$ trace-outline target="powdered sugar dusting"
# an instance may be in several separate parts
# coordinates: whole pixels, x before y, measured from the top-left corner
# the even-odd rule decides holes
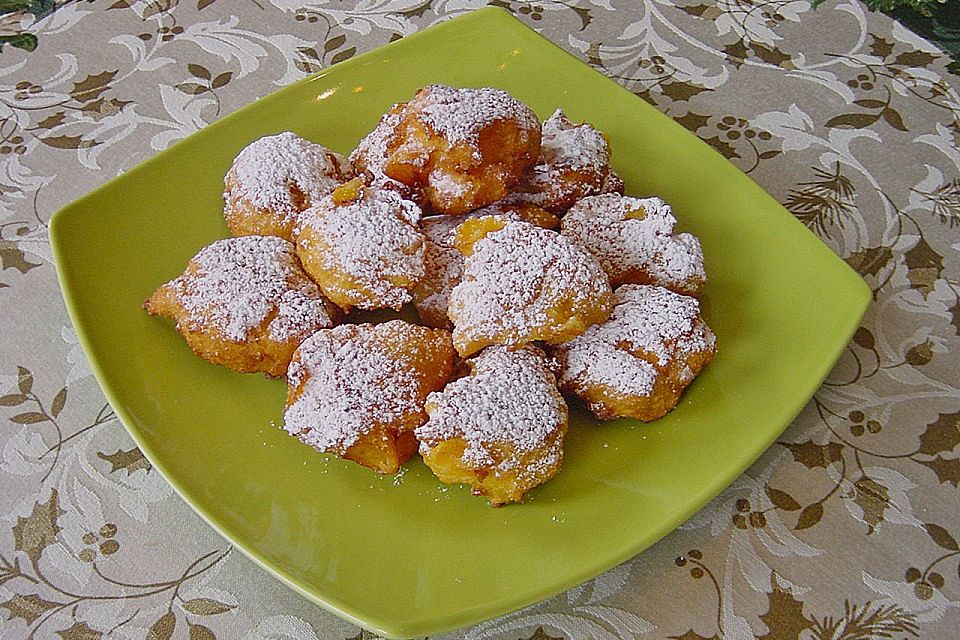
[[[514,221],[523,220],[523,214],[502,201],[466,214],[455,216],[447,215],[426,217],[421,221],[420,228],[426,238],[425,264],[425,275],[414,291],[414,301],[422,316],[426,316],[434,326],[448,326],[447,313],[451,291],[462,280],[464,257],[453,244],[457,229],[466,219],[491,215]]]
[[[424,258],[424,276],[413,292],[416,306],[423,319],[436,326],[447,326],[450,322],[446,320],[450,293],[462,277],[464,257],[454,245],[454,239],[457,228],[468,216],[431,216],[422,220],[420,228],[426,239]]]
[[[419,207],[391,191],[363,187],[361,198],[354,202],[336,206],[331,197],[324,198],[317,206],[302,215],[298,243],[302,250],[316,255],[324,269],[347,274],[353,281],[353,287],[344,288],[340,293],[354,301],[360,308],[400,307],[412,299],[407,288],[395,285],[390,279],[405,279],[415,284],[424,274],[424,238],[414,225],[420,217]],[[310,234],[302,232],[309,227]]]
[[[662,199],[654,197],[642,199],[610,194],[584,198],[576,203],[562,220],[562,234],[595,257],[610,277],[614,285],[629,282],[657,284],[682,293],[694,295],[698,294],[706,278],[701,247],[698,240],[690,234],[673,235],[676,222],[670,207]]]
[[[326,301],[318,288],[303,272],[291,243],[278,237],[264,236],[246,236],[216,241],[200,251],[191,262],[194,268],[170,283],[187,314],[187,321],[200,326],[216,328],[226,340],[239,342],[248,338],[252,331],[260,327],[272,312],[277,312],[268,326],[268,337],[277,341],[302,338],[319,329],[334,325]]]
[[[419,112],[418,116],[421,121],[446,138],[451,145],[459,143],[476,144],[478,132],[498,120],[512,120],[518,123],[522,131],[536,131],[540,126],[535,114],[527,106],[504,91],[491,88],[469,89],[459,89],[443,85],[432,85],[417,93],[410,103],[411,108]]]
[[[369,173],[365,181],[374,186],[405,189],[404,185],[386,175],[384,170],[389,156],[390,148],[395,139],[397,127],[402,119],[404,105],[395,103],[388,112],[383,115],[374,129],[362,139],[356,148],[350,155],[349,159],[359,170]]]
[[[548,314],[561,300],[568,299],[575,305],[594,305],[610,293],[607,279],[599,265],[587,254],[577,248],[561,235],[525,222],[509,222],[503,229],[490,233],[475,243],[472,254],[465,260],[463,280],[454,288],[450,298],[449,314],[455,325],[454,335],[475,338],[491,338],[508,336],[520,343],[527,342],[532,329],[546,327],[550,321]]]
[[[584,334],[554,349],[562,364],[560,382],[564,385],[603,385],[626,395],[647,396],[652,392],[659,370],[692,354],[711,351],[715,348],[715,336],[699,317],[699,302],[695,298],[678,294],[661,287],[629,284],[615,290],[615,305],[608,322],[590,327]]]
[[[507,201],[532,203],[557,214],[567,209],[577,200],[586,196],[622,190],[622,183],[609,168],[610,148],[601,132],[588,124],[576,125],[568,119],[560,108],[542,125],[540,160],[521,180],[515,192],[506,198]]]
[[[561,109],[557,109],[542,125],[541,152],[543,164],[580,171],[598,173],[606,169],[610,155],[609,146],[601,133],[589,124],[576,125],[568,119]]]
[[[342,325],[331,330],[317,332],[301,344],[288,370],[288,382],[294,389],[304,384],[301,395],[284,411],[284,429],[318,450],[342,454],[364,434],[378,426],[387,425],[422,411],[420,389],[410,364],[396,355],[402,350],[390,344],[406,339],[410,325],[396,320],[378,325]]]
[[[474,469],[495,465],[504,444],[513,449],[516,454],[498,462],[501,469],[515,469],[520,454],[535,452],[547,446],[539,460],[538,465],[555,465],[561,454],[562,438],[557,438],[557,431],[565,427],[567,420],[567,407],[556,387],[556,380],[547,367],[545,355],[534,346],[512,351],[504,347],[494,346],[486,349],[469,361],[472,370],[470,376],[451,382],[442,392],[429,394],[427,404],[431,407],[429,420],[414,432],[424,448],[455,437],[463,438],[468,443],[461,459]],[[536,472],[535,467],[523,470],[531,474]]]
[[[252,143],[242,150],[233,163],[228,179],[235,194],[250,201],[253,206],[271,211],[290,221],[302,210],[291,194],[292,186],[308,197],[307,202],[315,202],[330,192],[341,182],[352,174],[352,167],[347,160],[323,146],[303,139],[291,132],[284,132],[277,135],[264,137]]]

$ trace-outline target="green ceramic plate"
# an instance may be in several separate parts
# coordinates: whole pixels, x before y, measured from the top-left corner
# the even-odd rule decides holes
[[[332,612],[385,636],[400,637],[432,634],[492,618],[558,593],[637,554],[684,521],[733,480],[769,446],[808,401],[843,350],[869,302],[869,290],[856,274],[744,174],[669,118],[545,40],[501,10],[487,9],[461,17],[348,61],[262,99],[208,127],[57,213],[50,228],[62,289],[77,332],[107,397],[148,459],[207,521],[257,562]],[[560,106],[574,119],[588,120],[611,136],[615,164],[632,195],[659,194],[672,204],[683,229],[701,237],[710,280],[704,298],[704,315],[718,336],[719,354],[668,417],[649,425],[624,421],[599,425],[582,414],[574,415],[562,473],[519,505],[494,510],[463,488],[441,486],[417,459],[396,480],[317,453],[280,431],[284,384],[211,366],[193,355],[168,322],[147,316],[139,305],[157,286],[177,274],[200,247],[227,234],[221,215],[222,178],[236,153],[255,138],[287,129],[346,153],[393,102],[408,98],[419,86],[434,83],[505,88],[545,117]]]

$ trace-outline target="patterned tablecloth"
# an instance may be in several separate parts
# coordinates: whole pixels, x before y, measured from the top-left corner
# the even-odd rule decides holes
[[[452,638],[762,638],[768,640],[905,638],[954,639],[960,628],[960,359],[960,83],[938,50],[882,14],[871,14],[857,0],[828,0],[814,10],[806,0],[548,0],[538,3],[493,0],[555,42],[669,114],[747,172],[864,277],[874,291],[875,303],[827,382],[774,447],[695,517],[646,552],[597,578],[538,605],[448,636]],[[235,0],[98,0],[87,2],[4,0],[0,4],[0,515],[0,632],[2,638],[267,638],[271,639],[372,638],[289,590],[230,547],[180,500],[135,447],[103,398],[72,331],[51,261],[47,225],[53,211],[226,113],[319,69],[485,4],[485,0]]]

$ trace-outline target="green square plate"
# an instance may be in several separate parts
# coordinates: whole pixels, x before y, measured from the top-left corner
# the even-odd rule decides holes
[[[531,31],[505,12],[490,8],[461,17],[340,64],[264,98],[215,123],[58,212],[51,223],[51,237],[64,296],[81,341],[107,397],[148,459],[208,522],[258,563],[332,612],[385,636],[403,637],[433,634],[503,614],[560,592],[637,554],[683,522],[739,475],[778,436],[814,393],[844,348],[868,304],[870,292],[859,277],[747,176],[672,120]],[[461,487],[442,487],[418,459],[396,480],[315,452],[280,430],[284,383],[213,367],[193,355],[168,322],[146,316],[140,304],[161,283],[178,274],[198,248],[227,234],[221,215],[222,179],[236,153],[255,138],[287,129],[347,153],[393,102],[408,98],[419,86],[437,82],[460,86],[494,86],[509,91],[545,117],[560,106],[575,120],[588,120],[608,134],[629,194],[658,194],[672,204],[683,229],[701,237],[709,276],[703,314],[718,336],[719,354],[668,417],[648,425],[624,421],[602,425],[575,413],[562,472],[518,506],[493,509]]]

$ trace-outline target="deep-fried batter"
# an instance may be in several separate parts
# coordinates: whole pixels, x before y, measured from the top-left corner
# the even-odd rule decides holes
[[[288,372],[288,391],[283,428],[317,450],[332,453],[383,473],[394,473],[418,449],[413,430],[427,420],[424,404],[429,393],[442,389],[452,374],[455,356],[449,332],[412,325],[398,319],[381,324],[343,325],[330,330],[319,331],[306,340],[295,353]]]
[[[261,372],[277,377],[284,375],[293,353],[301,341],[318,329],[332,327],[339,316],[335,306],[325,299],[318,287],[308,278],[295,254],[293,244],[274,236],[245,236],[216,241],[201,250],[188,264],[183,274],[160,287],[143,305],[148,313],[176,320],[176,327],[196,354],[210,362],[241,372]]]

